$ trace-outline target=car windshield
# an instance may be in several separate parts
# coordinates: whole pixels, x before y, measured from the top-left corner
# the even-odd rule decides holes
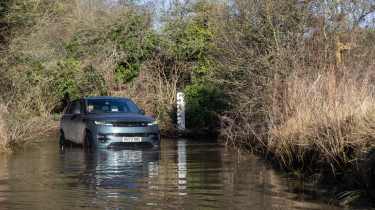
[[[87,113],[140,113],[140,110],[135,103],[130,100],[126,99],[88,99],[87,102]]]

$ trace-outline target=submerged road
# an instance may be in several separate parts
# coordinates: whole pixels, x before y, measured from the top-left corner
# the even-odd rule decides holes
[[[298,186],[297,181],[280,175],[262,161],[253,156],[239,154],[237,151],[223,147],[217,144],[202,141],[174,140],[163,139],[160,150],[143,149],[102,150],[86,152],[80,148],[66,148],[63,152],[58,148],[57,138],[52,138],[32,146],[26,150],[9,156],[0,158],[0,209],[97,209],[240,209],[255,210],[278,209],[328,209],[333,210],[341,208],[332,207],[317,199],[320,194],[304,187],[305,191],[297,190]]]

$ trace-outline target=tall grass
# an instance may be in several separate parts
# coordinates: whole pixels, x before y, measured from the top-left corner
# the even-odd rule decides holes
[[[57,130],[58,125],[57,121],[54,121],[52,116],[48,114],[37,116],[30,113],[24,110],[19,109],[11,110],[5,105],[0,104],[0,153],[5,152],[11,152],[18,147],[19,147],[40,136],[46,135],[49,131]]]
[[[339,192],[360,192],[362,198],[375,198],[375,93],[373,69],[361,71],[341,67],[326,71],[316,71],[315,76],[303,74],[298,70],[281,82],[278,78],[270,82],[264,98],[266,103],[260,104],[256,97],[251,100],[242,100],[237,109],[222,116],[222,127],[221,134],[228,145],[249,149],[270,159],[274,164],[290,172],[312,178],[319,183],[327,182],[336,184]],[[354,201],[360,197],[355,193],[353,200],[351,193],[341,193],[338,199],[350,202]],[[240,97],[247,98],[245,94],[239,94]]]
[[[7,146],[9,141],[7,129],[6,125],[7,126],[5,118],[6,118],[7,110],[5,105],[0,104],[0,152],[2,151],[6,151],[8,150]]]
[[[270,114],[276,123],[272,125],[270,132],[270,140],[268,148],[277,158],[281,160],[284,166],[290,168],[300,168],[312,170],[314,165],[321,165],[328,166],[333,173],[348,166],[353,163],[364,153],[375,147],[374,139],[375,135],[374,119],[375,113],[375,101],[374,86],[370,84],[370,79],[369,74],[364,76],[355,73],[351,73],[338,79],[334,71],[319,74],[315,79],[308,79],[304,77],[293,76],[286,81],[284,96],[281,101],[275,101],[280,104],[275,106]]]

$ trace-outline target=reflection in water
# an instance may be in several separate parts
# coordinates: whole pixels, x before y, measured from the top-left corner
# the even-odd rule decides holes
[[[137,188],[136,184],[137,180],[146,177],[150,177],[149,173],[153,171],[156,163],[159,161],[159,152],[153,152],[137,150],[120,150],[116,151],[100,150],[102,151],[97,151],[92,154],[86,154],[85,160],[86,162],[86,170],[82,178],[87,184],[89,184],[98,189],[135,189]],[[68,161],[63,163],[69,165]]]
[[[178,160],[177,164],[178,168],[177,167],[178,179],[178,183],[179,195],[186,195],[185,189],[186,191],[186,187],[187,179],[186,181],[187,176],[187,172],[186,153],[186,140],[179,140],[177,144],[177,148]]]
[[[6,156],[0,156],[0,204],[6,200],[6,193],[9,189],[8,188],[9,186],[2,183],[5,183],[8,178],[7,158]],[[1,204],[0,206],[1,208]]]
[[[261,209],[335,209],[318,202],[307,201],[309,197],[299,194],[293,194],[289,185],[292,181],[281,177],[255,157],[242,156],[238,153],[212,143],[200,143],[183,140],[163,140],[160,149],[141,149],[101,150],[90,152],[85,152],[79,148],[68,148],[64,151],[58,151],[55,140],[48,143],[41,144],[39,148],[34,148],[0,161],[0,209],[152,209]]]

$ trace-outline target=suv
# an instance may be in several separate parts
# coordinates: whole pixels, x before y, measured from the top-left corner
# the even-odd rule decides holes
[[[94,147],[99,148],[105,148],[119,146],[154,146],[158,147],[160,144],[160,133],[157,121],[153,118],[145,115],[144,111],[140,109],[132,100],[126,98],[102,96],[104,97],[88,97],[71,102],[66,108],[61,119],[60,128],[60,145],[63,146],[69,141],[77,144],[81,144],[86,148]]]

